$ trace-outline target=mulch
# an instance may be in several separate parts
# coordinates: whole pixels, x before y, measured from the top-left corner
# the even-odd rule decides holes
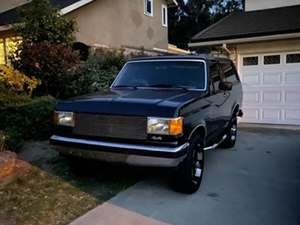
[[[20,176],[30,172],[32,168],[32,166],[28,163],[24,161],[18,159],[16,154],[12,152],[8,151],[3,151],[5,152],[0,152],[0,187],[2,187],[10,183]]]

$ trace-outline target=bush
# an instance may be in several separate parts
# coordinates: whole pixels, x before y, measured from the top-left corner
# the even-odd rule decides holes
[[[87,61],[84,67],[82,72],[89,80],[90,88],[89,86],[88,91],[97,91],[105,88],[109,88],[109,87],[115,78],[118,73],[126,62],[127,60],[126,56],[124,55],[122,51],[110,50],[104,50],[94,56],[91,56]]]
[[[22,73],[6,65],[0,65],[0,80],[2,87],[0,88],[3,93],[4,89],[17,93],[19,93],[31,95],[32,93],[37,87],[41,83],[40,80],[39,80],[34,77],[30,78],[25,75]]]
[[[61,44],[37,43],[39,44],[23,44],[21,48],[17,51],[12,59],[12,62],[15,68],[19,70],[28,75],[33,76],[41,80],[41,84],[36,90],[33,94],[40,96],[47,95],[51,95],[55,97],[65,97],[65,93],[69,85],[72,85],[76,71],[80,63],[79,55],[71,49],[71,48]]]
[[[43,139],[49,137],[52,125],[52,117],[55,105],[55,99],[51,97],[39,97],[27,102],[20,104],[8,104],[1,108],[0,113],[0,130],[4,131],[7,137],[7,144],[9,149],[14,150],[19,149],[22,145],[24,140],[33,139]]]
[[[16,106],[22,104],[27,103],[31,101],[31,98],[29,96],[25,95],[18,95],[12,92],[6,91],[0,93],[0,110],[8,106]]]

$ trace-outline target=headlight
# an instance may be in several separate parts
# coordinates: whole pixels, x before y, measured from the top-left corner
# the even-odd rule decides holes
[[[179,135],[183,133],[183,119],[182,117],[174,118],[158,118],[150,117],[148,118],[147,127],[147,133],[149,134],[168,135]]]
[[[56,125],[65,126],[73,127],[75,126],[75,122],[74,113],[72,112],[66,112],[56,111],[54,114],[54,120]]]

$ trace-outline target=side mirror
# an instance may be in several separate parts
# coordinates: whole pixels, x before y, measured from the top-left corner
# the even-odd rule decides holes
[[[219,89],[224,91],[228,91],[232,90],[233,84],[234,83],[230,82],[224,81],[225,82],[220,82],[219,85]]]

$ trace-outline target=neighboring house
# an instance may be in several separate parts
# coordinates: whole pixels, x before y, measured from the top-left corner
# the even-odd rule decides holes
[[[77,24],[78,32],[75,33],[76,41],[89,46],[94,46],[122,47],[151,49],[168,49],[168,7],[177,5],[176,0],[50,0],[52,5],[60,9],[60,13],[68,18],[74,19]],[[15,34],[11,25],[17,20],[18,11],[20,7],[23,7],[28,0],[12,0],[12,5],[0,3],[0,12],[0,63],[7,63],[9,48],[13,48],[15,42],[21,40]],[[18,7],[13,8],[16,4]]]
[[[243,84],[244,95],[243,108],[245,115],[243,122],[279,124],[300,125],[300,21],[299,17],[300,13],[300,0],[246,0],[245,12],[235,12],[216,23],[194,36],[189,46],[194,49],[204,47],[214,49],[222,49],[227,51],[229,56],[236,62]]]

